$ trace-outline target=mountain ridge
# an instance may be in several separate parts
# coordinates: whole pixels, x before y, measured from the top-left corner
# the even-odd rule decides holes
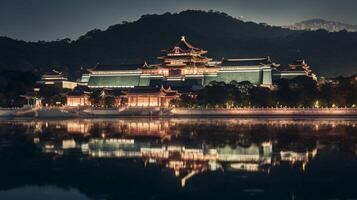
[[[317,19],[313,19],[305,20],[288,26],[284,26],[282,27],[288,28],[292,30],[310,30],[315,31],[321,29],[328,30],[326,31],[333,32],[337,32],[345,30],[349,32],[357,32],[357,25],[355,25],[334,21],[330,21],[322,19],[316,18]]]

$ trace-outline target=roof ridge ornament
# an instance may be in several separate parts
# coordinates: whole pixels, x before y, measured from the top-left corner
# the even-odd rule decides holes
[[[63,75],[61,74],[63,73],[55,69],[52,69],[52,73],[53,72],[59,75]]]
[[[185,36],[181,36],[181,41],[186,42]]]
[[[146,60],[145,60],[143,65],[142,68],[149,68],[149,66]]]
[[[267,58],[267,62],[270,63],[272,62],[271,57],[269,55]]]

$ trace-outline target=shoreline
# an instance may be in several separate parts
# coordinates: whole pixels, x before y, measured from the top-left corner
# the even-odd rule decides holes
[[[8,108],[2,116],[0,112],[0,119],[66,119],[81,118],[85,119],[106,118],[167,118],[297,118],[301,117],[306,118],[312,118],[316,117],[321,118],[357,118],[357,108],[248,108],[226,109],[208,109],[186,108],[173,108],[169,109],[159,108],[126,108],[100,109],[88,107],[84,108],[54,107],[50,108],[37,108],[15,109],[10,112]]]

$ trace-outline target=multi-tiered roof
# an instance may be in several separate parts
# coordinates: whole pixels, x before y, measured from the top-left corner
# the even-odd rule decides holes
[[[289,63],[290,70],[297,70],[304,71],[308,74],[309,74],[313,71],[309,68],[311,67],[304,61],[306,60],[296,60],[294,63],[290,64]]]
[[[180,41],[172,48],[165,50],[161,50],[167,55],[161,56],[163,57],[158,57],[158,59],[163,60],[162,66],[165,67],[191,67],[189,66],[195,67],[206,66],[207,64],[211,59],[208,58],[204,56],[203,55],[207,53],[207,51],[196,47],[187,42],[184,36],[182,36]]]
[[[67,79],[63,73],[63,72],[58,71],[54,69],[52,71],[48,72],[43,75],[42,75],[41,79],[44,81],[60,81],[67,80]]]
[[[311,70],[309,65],[304,61],[306,60],[296,60],[296,61],[286,66],[281,66],[277,69],[281,71],[299,72],[303,72],[307,74],[308,75],[312,75],[312,70]]]
[[[282,73],[286,73],[284,74],[291,73],[295,74],[298,73],[311,77],[316,80],[317,78],[315,74],[314,74],[310,68],[310,66],[304,61],[306,60],[296,60],[296,61],[288,65],[281,65],[276,69]]]

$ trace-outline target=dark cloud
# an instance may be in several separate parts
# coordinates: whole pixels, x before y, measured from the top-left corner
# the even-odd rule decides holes
[[[0,35],[4,35],[15,38],[27,40],[53,40],[68,37],[74,39],[91,29],[97,28],[104,29],[110,25],[119,23],[125,20],[131,21],[137,19],[143,14],[152,13],[176,12],[188,9],[200,9],[207,10],[211,9],[225,12],[236,17],[242,16],[247,20],[267,23],[277,25],[284,25],[311,18],[321,18],[349,23],[353,24],[357,24],[357,0],[241,0],[131,0],[22,0],[0,0]]]

